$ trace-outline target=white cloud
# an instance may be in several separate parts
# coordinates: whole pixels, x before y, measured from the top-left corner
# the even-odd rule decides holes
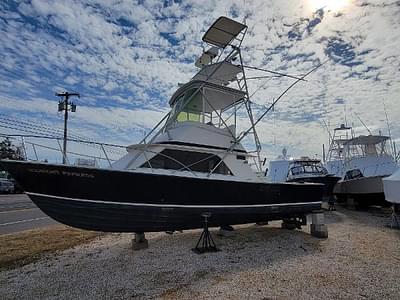
[[[238,14],[237,20],[242,22],[245,17],[249,30],[243,45],[245,63],[296,75],[305,74],[319,61],[328,59],[328,44],[335,38],[362,64],[350,66],[341,64],[333,60],[307,78],[308,82],[299,84],[288,93],[276,107],[275,116],[267,115],[260,126],[260,136],[270,157],[277,155],[283,145],[289,145],[295,155],[312,155],[320,151],[322,143],[327,141],[327,134],[322,124],[322,119],[333,127],[347,120],[356,126],[360,124],[356,113],[377,133],[380,129],[385,133],[387,128],[382,103],[384,98],[393,135],[397,140],[400,135],[399,106],[400,86],[396,76],[400,69],[400,55],[398,48],[400,37],[400,7],[396,1],[385,1],[384,5],[376,1],[352,1],[338,13],[325,12],[321,22],[311,29],[307,27],[313,16],[307,1],[188,1],[166,5],[159,1],[92,0],[84,1],[35,1],[19,3],[18,11],[0,10],[0,15],[8,22],[0,21],[0,53],[2,53],[0,77],[0,110],[38,118],[54,118],[54,91],[65,89],[79,90],[83,96],[74,120],[93,135],[98,127],[107,129],[95,136],[109,138],[113,133],[124,142],[133,142],[141,137],[143,129],[151,127],[168,108],[168,99],[180,83],[189,80],[196,71],[193,63],[202,50],[201,37],[209,25],[220,15]],[[292,81],[284,78],[276,78],[268,81],[249,82],[252,92],[266,82],[252,100],[257,104],[266,105],[279,95]],[[296,29],[301,39],[291,39],[288,33]],[[334,48],[330,57],[340,58],[341,52]]]

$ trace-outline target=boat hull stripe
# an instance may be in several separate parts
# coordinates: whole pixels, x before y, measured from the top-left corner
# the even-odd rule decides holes
[[[169,204],[163,204],[141,203],[119,202],[115,201],[97,200],[86,199],[74,198],[52,195],[29,192],[24,192],[29,195],[44,197],[60,199],[64,200],[85,202],[94,203],[110,204],[135,206],[150,207],[173,208],[234,208],[243,208],[266,207],[287,206],[306,205],[310,205],[321,204],[321,201],[311,202],[301,202],[287,203],[265,204],[243,205],[191,205]]]

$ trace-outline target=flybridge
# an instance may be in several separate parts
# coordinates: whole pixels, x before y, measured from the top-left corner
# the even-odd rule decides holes
[[[183,141],[174,141],[178,137],[172,133],[177,131],[178,127],[195,129],[196,127],[205,129],[204,125],[210,125],[215,132],[219,130],[222,135],[228,135],[222,144],[217,146],[226,149],[226,153],[230,153],[236,149],[243,149],[240,143],[245,137],[247,144],[254,144],[249,153],[254,153],[256,160],[254,165],[258,172],[262,173],[261,146],[257,131],[256,126],[264,117],[291,88],[323,64],[319,65],[303,76],[298,77],[264,69],[244,65],[241,50],[241,46],[248,28],[246,25],[225,17],[219,17],[211,26],[201,39],[210,46],[196,61],[195,65],[200,68],[190,81],[183,85],[174,93],[169,102],[171,110],[144,139],[140,142],[149,145],[156,142],[172,141],[182,143]],[[285,76],[296,80],[280,96],[273,100],[271,106],[255,119],[252,109],[247,81],[251,79]],[[248,123],[248,129],[237,133],[237,117],[239,113],[242,120]],[[247,78],[245,69],[270,73],[270,75]],[[209,137],[202,142],[210,146],[218,140]],[[192,133],[190,138],[190,144],[195,143],[192,139],[194,135]],[[182,139],[182,132],[178,133]]]

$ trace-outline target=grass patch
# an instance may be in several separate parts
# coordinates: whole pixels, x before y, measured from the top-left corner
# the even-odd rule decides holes
[[[16,268],[36,261],[45,255],[51,253],[61,250],[64,250],[92,240],[102,235],[102,233],[76,229],[62,225],[56,225],[45,228],[31,230],[10,234],[0,235],[0,271]]]

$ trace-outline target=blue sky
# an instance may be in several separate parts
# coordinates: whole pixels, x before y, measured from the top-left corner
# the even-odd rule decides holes
[[[398,78],[400,67],[400,1],[307,0],[275,1],[132,1],[119,0],[53,1],[48,0],[18,1],[2,0],[0,4],[0,116],[30,122],[51,128],[62,128],[62,116],[57,113],[57,98],[55,92],[64,90],[81,92],[81,99],[74,99],[78,106],[70,121],[71,132],[77,136],[88,137],[94,140],[125,145],[137,142],[168,110],[168,101],[178,84],[190,80],[196,71],[194,64],[205,46],[201,41],[201,37],[214,20],[222,15],[246,22],[249,28],[243,47],[245,64],[298,75],[304,74],[316,64],[329,59],[327,64],[309,77],[307,82],[298,85],[281,101],[272,114],[266,116],[259,128],[264,154],[269,158],[277,156],[283,147],[288,147],[292,156],[321,154],[322,143],[328,143],[328,135],[323,123],[332,129],[347,119],[360,135],[367,133],[356,116],[360,117],[374,133],[388,133],[383,104],[385,102],[393,137],[400,144],[400,82]],[[292,81],[285,77],[250,82],[250,92],[259,89],[252,100],[257,114],[286,88]],[[0,127],[0,133],[18,133],[10,128]]]

